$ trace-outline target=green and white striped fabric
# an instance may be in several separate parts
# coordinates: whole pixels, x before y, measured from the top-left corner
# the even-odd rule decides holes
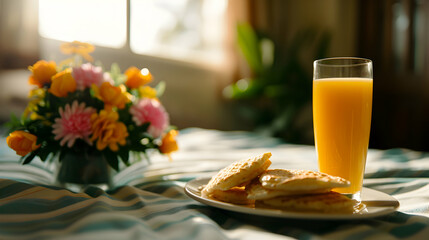
[[[90,187],[81,192],[75,193],[62,188],[50,186],[54,180],[53,171],[42,163],[36,161],[30,165],[23,166],[18,164],[18,157],[6,146],[4,138],[0,144],[0,239],[200,239],[364,239],[429,239],[429,153],[416,152],[403,149],[373,150],[369,151],[365,181],[365,186],[391,195],[400,201],[401,206],[398,211],[389,215],[372,219],[355,221],[326,221],[268,218],[235,213],[206,206],[187,197],[183,190],[186,183],[194,178],[210,176],[221,168],[234,161],[267,151],[272,151],[272,167],[298,168],[317,170],[316,154],[313,146],[307,146],[286,144],[278,140],[246,132],[227,132],[199,129],[188,129],[181,131],[179,138],[180,151],[173,155],[174,161],[170,162],[165,157],[157,155],[152,156],[150,165],[138,163],[116,175],[114,179],[117,187],[107,191],[94,187]]]

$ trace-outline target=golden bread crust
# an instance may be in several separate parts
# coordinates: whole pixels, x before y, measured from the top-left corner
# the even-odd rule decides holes
[[[272,154],[269,152],[251,158],[238,161],[233,163],[221,170],[214,176],[213,176],[209,182],[202,191],[202,195],[208,196],[215,190],[220,190],[225,191],[234,187],[250,181],[266,171],[266,170],[271,164],[270,158]]]
[[[257,156],[235,162],[224,168],[211,178],[207,185],[201,191],[202,196],[225,202],[236,204],[257,206],[295,211],[325,212],[348,213],[353,212],[357,202],[339,193],[331,191],[334,188],[350,186],[350,182],[342,178],[329,175],[324,173],[308,170],[268,169],[271,164],[270,158],[272,154],[268,152]]]
[[[309,191],[313,192],[316,191],[328,191],[333,188],[342,187],[346,187],[350,185],[350,182],[340,177],[335,177],[324,173],[308,170],[300,170],[278,169],[270,169],[261,175],[259,179],[263,187],[269,189],[275,190],[292,191],[300,191],[304,192]]]
[[[211,194],[210,196],[215,199],[225,202],[242,205],[254,204],[254,200],[251,200],[247,198],[247,194],[244,188],[245,187],[234,187],[230,189],[225,191],[218,190],[214,190]]]
[[[288,210],[299,211],[324,212],[340,212],[342,213],[353,212],[354,208],[357,204],[357,202],[339,193],[330,191],[332,192],[320,194],[305,195],[295,196],[286,196],[273,198],[259,201],[267,206]]]
[[[263,187],[258,178],[255,178],[251,183],[246,186],[246,191],[248,195],[247,197],[248,199],[257,200],[261,200],[273,198],[281,196],[290,196],[308,194],[314,194],[325,193],[330,191],[330,189],[310,190],[296,190],[292,191],[278,190],[268,189]]]

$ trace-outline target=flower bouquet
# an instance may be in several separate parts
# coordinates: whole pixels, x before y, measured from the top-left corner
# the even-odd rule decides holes
[[[169,126],[169,116],[158,98],[163,92],[165,85],[161,82],[154,88],[146,85],[152,81],[152,76],[148,69],[128,68],[123,75],[118,66],[114,63],[109,71],[104,71],[102,67],[93,65],[90,53],[95,50],[92,45],[75,41],[71,43],[65,43],[61,45],[61,52],[73,55],[58,65],[54,62],[41,60],[28,68],[32,72],[28,83],[36,87],[29,92],[30,101],[21,118],[13,117],[9,123],[10,134],[7,138],[7,144],[21,156],[23,165],[29,163],[37,156],[43,161],[58,159],[61,165],[57,179],[61,183],[93,184],[110,183],[109,166],[119,172],[121,161],[125,167],[133,163],[143,155],[147,159],[147,150],[154,150],[167,155],[178,149],[175,138],[178,132]]]

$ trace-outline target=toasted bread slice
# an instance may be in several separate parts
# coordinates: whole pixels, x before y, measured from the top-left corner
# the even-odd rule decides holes
[[[306,192],[319,192],[328,191],[333,188],[346,187],[350,186],[350,182],[342,178],[329,175],[325,173],[318,172],[309,170],[299,170],[277,169],[270,169],[261,175],[259,179],[263,187],[267,189],[288,191],[291,192],[297,191]]]
[[[244,187],[234,187],[230,189],[225,191],[219,190],[215,190],[211,193],[211,197],[221,201],[236,204],[242,205],[253,204],[255,200],[251,200],[247,198],[247,194]]]
[[[330,191],[330,189],[307,190],[296,190],[292,191],[276,190],[264,188],[260,182],[258,178],[256,178],[249,184],[245,188],[248,195],[247,196],[248,199],[257,200],[261,200],[273,198],[281,196],[290,196],[308,194],[316,194],[325,193]]]
[[[271,207],[276,208],[295,211],[322,212],[350,213],[354,212],[354,207],[358,204],[356,201],[349,198],[339,193],[331,191],[327,193],[295,196],[286,196],[257,201],[257,204],[260,204]]]
[[[232,188],[232,187],[239,186],[257,177],[264,172],[271,164],[270,158],[272,154],[268,152],[251,158],[238,161],[233,163],[225,168],[221,170],[214,176],[211,179],[202,191],[202,196],[209,196],[212,192],[216,190],[220,190],[225,191]]]

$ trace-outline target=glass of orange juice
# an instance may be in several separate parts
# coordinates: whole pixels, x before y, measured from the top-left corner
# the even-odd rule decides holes
[[[351,182],[351,187],[334,189],[336,191],[347,195],[359,201],[362,187],[369,141],[371,119],[372,105],[373,84],[372,61],[367,59],[348,57],[331,58],[316,60],[314,63],[313,86],[313,119],[316,151],[318,157],[319,171],[335,176],[339,176],[348,180]]]

